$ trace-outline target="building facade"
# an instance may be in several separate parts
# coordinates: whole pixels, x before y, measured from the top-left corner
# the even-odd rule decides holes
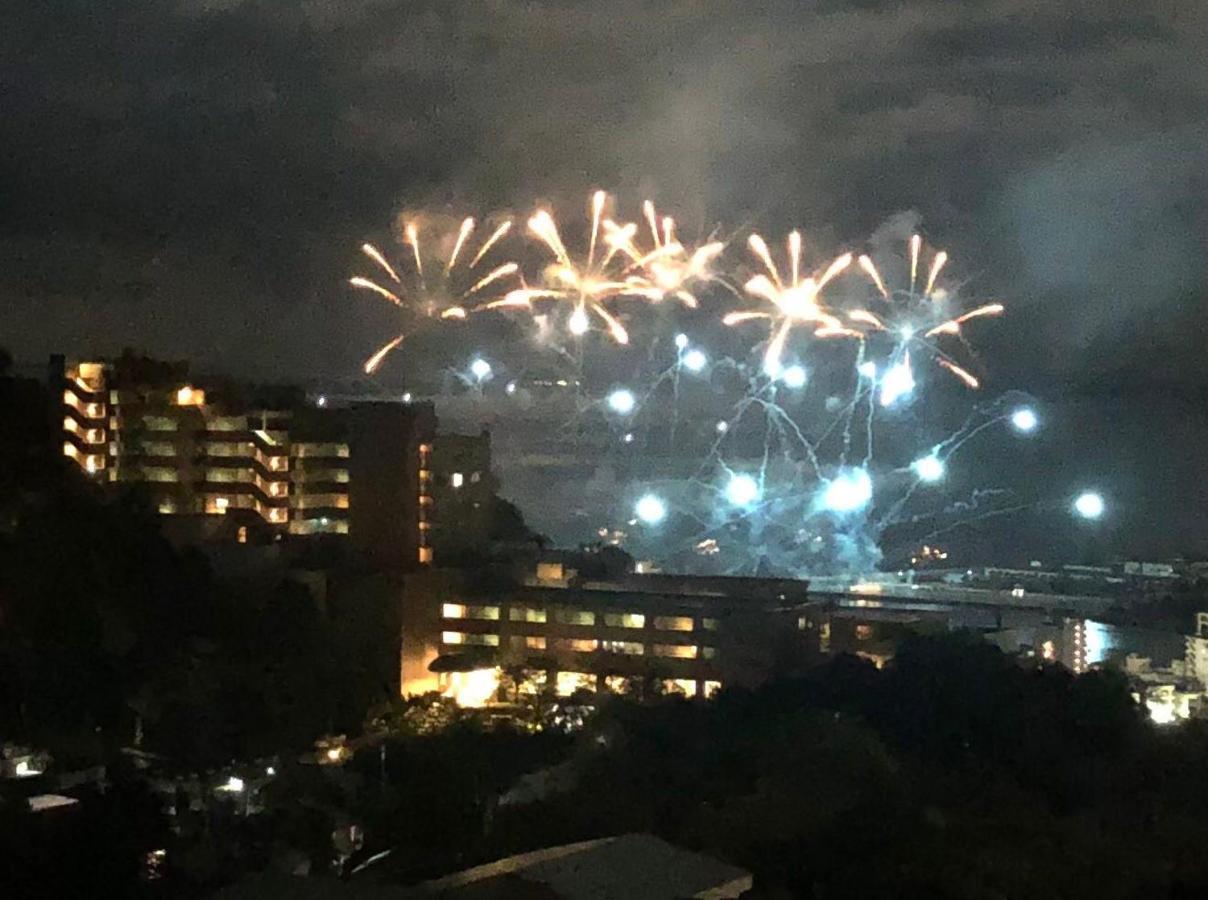
[[[495,698],[502,674],[521,670],[532,684],[546,685],[563,697],[578,691],[627,690],[635,683],[691,697],[707,696],[725,684],[755,685],[776,673],[795,669],[817,653],[816,608],[806,600],[806,582],[751,579],[628,576],[605,582],[582,581],[560,563],[539,563],[534,574],[520,583],[491,585],[488,577],[438,570],[409,576],[405,585],[401,658],[401,694],[410,695],[438,691],[474,707]]]
[[[280,389],[257,392],[222,384],[210,389],[190,382],[186,365],[125,357],[115,362],[52,362],[52,382],[58,383],[62,400],[63,453],[93,479],[110,484],[141,484],[160,513],[167,516],[228,516],[244,523],[234,529],[238,540],[265,529],[277,535],[345,535],[377,564],[393,569],[432,562],[430,532],[434,505],[431,472],[435,416],[429,404],[371,403],[324,409],[307,403],[299,391]]]

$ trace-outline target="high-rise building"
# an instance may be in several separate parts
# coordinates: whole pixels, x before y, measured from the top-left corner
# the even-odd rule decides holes
[[[98,482],[142,485],[161,514],[177,516],[232,516],[248,522],[252,527],[292,535],[344,534],[375,563],[390,568],[405,568],[433,561],[429,535],[433,508],[431,464],[435,417],[431,404],[368,403],[328,409],[307,403],[301,392],[289,389],[259,390],[228,384],[200,387],[189,379],[187,366],[125,356],[114,362],[65,363],[61,357],[52,361],[52,375],[62,394],[63,453]],[[242,540],[247,531],[241,526],[235,532]]]
[[[485,430],[478,435],[440,434],[435,436],[431,488],[435,507],[431,536],[438,563],[452,555],[470,550],[481,550],[491,540],[491,523],[498,484],[491,470],[491,434]]]

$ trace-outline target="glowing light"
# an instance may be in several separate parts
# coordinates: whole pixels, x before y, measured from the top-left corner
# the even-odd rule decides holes
[[[681,350],[685,349],[689,343],[689,339],[687,335],[683,333],[678,333],[675,338],[675,346]]]
[[[446,697],[454,700],[459,707],[478,708],[486,705],[496,696],[500,685],[500,670],[496,668],[484,668],[466,672],[454,672],[449,674],[448,684],[443,693]]]
[[[725,434],[729,430],[729,426],[727,422],[723,420],[721,420],[716,423],[715,430],[721,434]]]
[[[805,369],[799,365],[793,365],[784,369],[781,378],[786,387],[793,389],[799,389],[805,387],[807,376]]]
[[[842,513],[856,511],[866,507],[871,500],[873,491],[871,478],[863,468],[855,468],[839,474],[825,485],[822,496],[823,506],[829,510]]]
[[[760,492],[759,485],[755,478],[747,474],[734,474],[730,478],[726,488],[726,498],[732,505],[744,507],[753,503],[759,498]]]
[[[568,321],[568,327],[570,332],[576,336],[581,336],[589,329],[589,322],[588,317],[584,308],[580,306],[574,310]]]
[[[773,308],[769,311],[747,311],[729,314],[723,318],[723,324],[732,325],[758,318],[770,320],[773,327],[772,336],[765,351],[763,370],[773,378],[780,367],[780,358],[792,328],[796,325],[811,326],[815,337],[860,336],[858,332],[844,327],[838,317],[821,304],[820,295],[825,286],[837,275],[849,266],[852,260],[851,253],[836,257],[819,276],[802,278],[800,270],[801,246],[801,233],[793,231],[787,239],[789,258],[789,280],[786,284],[772,258],[764,239],[758,234],[752,234],[748,240],[750,250],[762,264],[766,271],[749,279],[743,287],[747,294],[767,301]]]
[[[1030,407],[1022,407],[1012,412],[1010,419],[1011,424],[1014,429],[1022,433],[1029,433],[1035,430],[1038,426],[1039,422],[1037,414]]]
[[[1074,509],[1077,514],[1084,519],[1093,520],[1099,519],[1105,512],[1105,501],[1098,492],[1088,491],[1079,495],[1074,502]]]
[[[623,437],[623,442],[627,444],[631,444],[634,440],[634,436],[632,432],[627,432]]]
[[[665,504],[658,496],[651,494],[645,494],[635,504],[635,513],[638,519],[649,525],[655,525],[663,521],[667,512]]]
[[[890,367],[885,373],[881,381],[880,404],[887,407],[892,405],[902,398],[911,394],[915,386],[915,383],[908,354],[899,362]]]
[[[627,415],[633,412],[636,406],[636,400],[632,392],[627,389],[619,388],[607,396],[607,403],[610,409],[614,412],[621,415]]]
[[[492,367],[487,361],[481,358],[475,358],[470,365],[470,371],[473,376],[480,381],[485,379],[492,373]]]
[[[946,469],[945,463],[937,456],[933,454],[921,458],[915,461],[912,466],[915,472],[922,481],[929,483],[938,481],[944,477]]]
[[[229,792],[241,792],[246,788],[243,779],[233,775],[228,777],[227,781],[218,787],[218,790]]]
[[[515,382],[509,382],[506,386],[505,390],[508,395],[512,395],[515,394],[517,387]]]
[[[864,362],[858,366],[858,371],[861,376],[868,379],[875,380],[877,376],[877,368],[874,362]]]
[[[691,349],[683,355],[683,366],[692,372],[700,372],[707,366],[707,357],[700,349]]]
[[[319,395],[316,401],[316,405],[321,408],[326,406],[328,401],[326,395]]]

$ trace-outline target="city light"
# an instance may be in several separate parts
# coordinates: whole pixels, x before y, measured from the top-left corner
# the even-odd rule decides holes
[[[480,381],[485,379],[490,376],[492,369],[491,365],[485,360],[480,357],[474,359],[470,366],[470,371],[473,376]]]
[[[636,400],[632,392],[627,389],[621,388],[613,391],[607,398],[607,403],[610,409],[614,412],[621,415],[627,415],[634,411],[636,404]]]
[[[864,508],[872,499],[872,482],[867,472],[862,467],[844,472],[827,482],[822,495],[822,504],[826,509],[836,512],[851,512]]]
[[[724,434],[728,431],[729,427],[728,422],[721,420],[716,423],[715,430],[720,434]]]
[[[1011,414],[1010,421],[1013,428],[1022,433],[1028,433],[1034,431],[1038,425],[1038,418],[1034,410],[1028,407],[1022,407],[1017,409]]]
[[[783,370],[781,378],[786,387],[793,389],[799,389],[804,387],[807,379],[806,371],[801,365],[791,365]]]
[[[583,307],[577,307],[569,318],[568,327],[572,335],[579,336],[585,334],[589,327],[589,323],[587,313]]]
[[[726,488],[726,496],[728,501],[735,506],[748,506],[757,500],[760,492],[758,483],[755,478],[747,474],[734,474],[730,478]]]
[[[640,498],[635,506],[635,512],[639,520],[647,524],[654,525],[662,521],[666,515],[666,506],[660,498],[652,494],[646,494]]]
[[[864,377],[870,379],[875,379],[877,375],[877,368],[874,362],[865,362],[859,365],[858,370],[859,374]]]
[[[1099,519],[1105,513],[1105,503],[1103,498],[1098,492],[1088,491],[1079,495],[1074,502],[1074,509],[1078,516],[1084,519],[1091,520]]]
[[[514,395],[516,391],[517,387],[515,382],[509,382],[506,386],[505,390],[508,395]]]
[[[946,468],[944,463],[937,455],[932,454],[915,461],[911,466],[922,481],[931,483],[938,481],[943,478]]]
[[[675,346],[680,350],[685,349],[689,343],[689,339],[687,335],[683,333],[678,333],[675,338]]]
[[[218,787],[218,790],[234,793],[243,791],[245,787],[243,779],[233,775],[228,777],[227,781]]]
[[[700,349],[692,349],[683,355],[683,366],[692,372],[699,372],[703,370],[707,363],[707,357]]]
[[[316,400],[316,405],[321,408],[326,407],[328,401],[326,395],[319,395]]]

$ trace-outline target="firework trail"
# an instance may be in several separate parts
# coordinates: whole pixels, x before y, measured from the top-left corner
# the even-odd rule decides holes
[[[802,242],[800,232],[792,231],[787,238],[789,271],[783,280],[763,238],[753,233],[748,240],[749,247],[766,271],[755,275],[743,285],[747,294],[768,301],[771,310],[731,312],[723,318],[724,325],[733,325],[757,319],[768,319],[772,326],[772,335],[765,350],[764,371],[773,378],[782,369],[782,356],[786,342],[794,326],[810,327],[815,337],[860,337],[860,332],[844,326],[839,316],[822,305],[820,295],[824,288],[851,263],[851,253],[834,258],[820,275],[803,277],[801,271]]]
[[[361,275],[352,276],[347,282],[353,287],[374,293],[406,312],[407,332],[400,333],[372,354],[362,366],[366,374],[374,373],[391,352],[402,344],[407,334],[423,326],[427,320],[463,320],[486,298],[486,288],[497,288],[519,274],[519,264],[513,261],[500,263],[488,269],[480,265],[512,229],[512,220],[504,220],[491,231],[469,260],[465,262],[477,224],[473,217],[465,217],[455,231],[436,229],[437,234],[430,242],[421,238],[420,224],[414,219],[405,220],[402,227],[403,244],[410,248],[408,268],[395,267],[374,244],[362,243],[361,252],[378,266],[380,273],[376,279]]]

